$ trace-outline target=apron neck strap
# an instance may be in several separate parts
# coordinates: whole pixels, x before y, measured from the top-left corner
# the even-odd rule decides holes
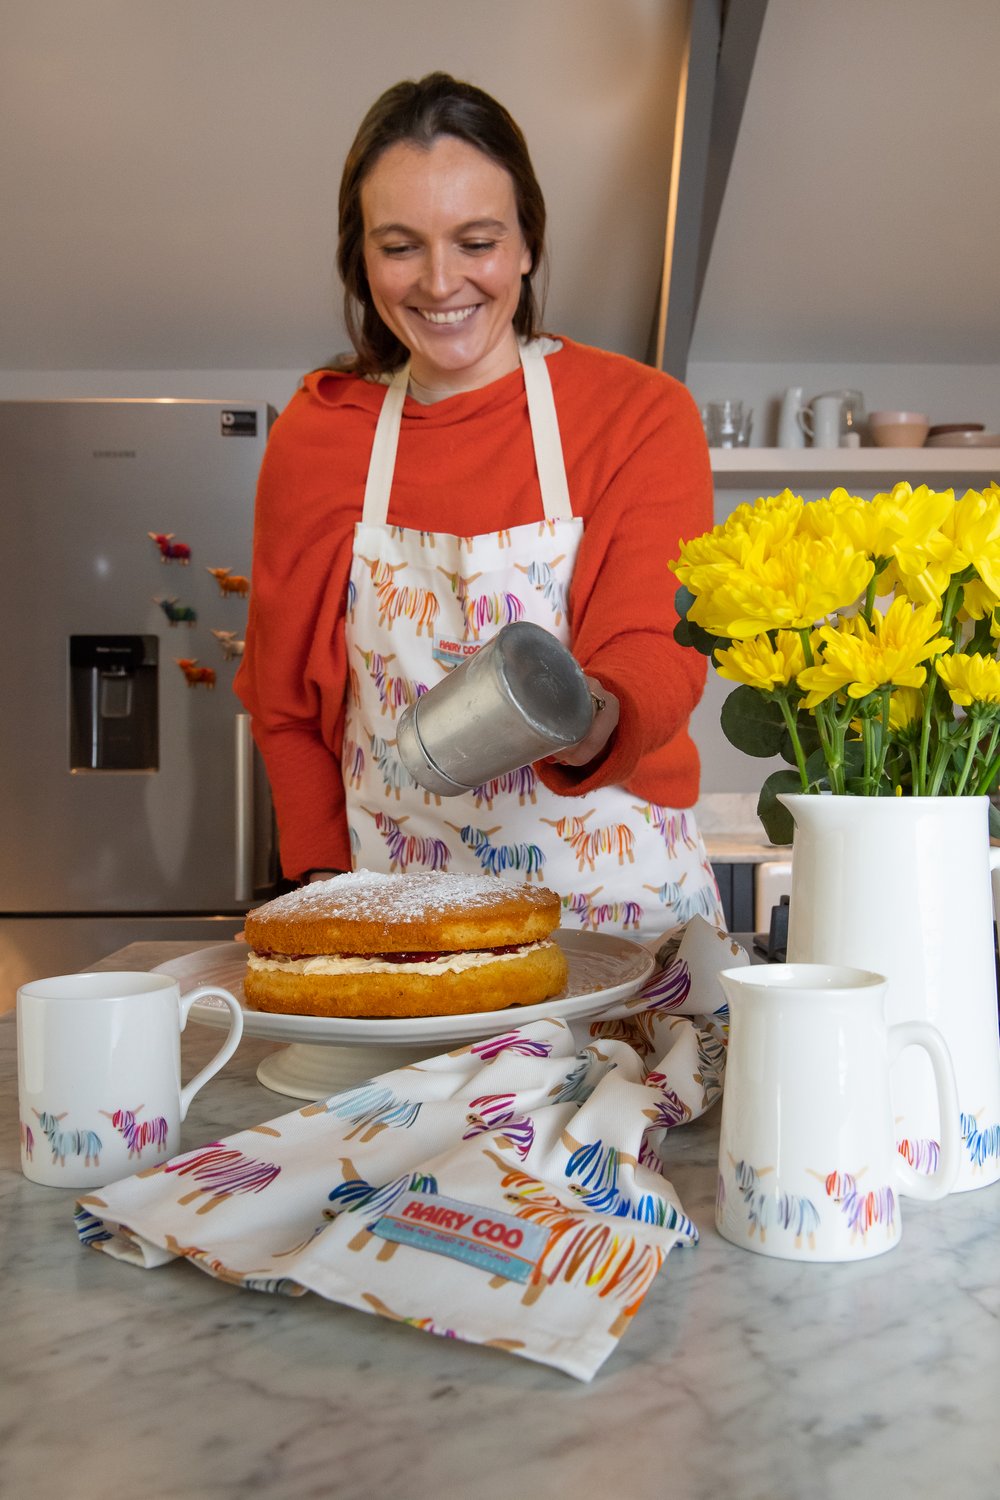
[[[567,520],[573,518],[555,404],[546,362],[537,345],[518,343],[524,379],[530,426],[545,520]],[[363,522],[380,527],[386,524],[403,409],[411,367],[408,362],[392,376],[381,407],[374,436],[363,505]]]

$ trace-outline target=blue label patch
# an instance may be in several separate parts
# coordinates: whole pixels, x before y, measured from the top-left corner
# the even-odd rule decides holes
[[[489,1274],[520,1282],[527,1281],[543,1252],[548,1239],[548,1232],[543,1226],[528,1223],[504,1212],[429,1193],[409,1191],[397,1198],[391,1211],[369,1226],[371,1232],[385,1239],[457,1259]]]
[[[446,666],[457,666],[479,651],[484,643],[476,641],[471,642],[437,636],[433,639],[432,654],[435,659]]]

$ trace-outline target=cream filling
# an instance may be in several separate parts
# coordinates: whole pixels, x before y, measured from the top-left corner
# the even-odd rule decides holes
[[[545,942],[524,945],[511,952],[501,954],[485,951],[470,951],[449,953],[432,960],[399,963],[348,955],[316,955],[299,958],[262,957],[252,950],[248,957],[248,967],[254,971],[309,975],[381,974],[422,974],[429,975],[465,971],[489,964],[518,958],[552,944]]]

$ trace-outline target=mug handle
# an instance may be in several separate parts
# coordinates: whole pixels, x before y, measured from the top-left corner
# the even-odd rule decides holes
[[[897,1154],[897,1162],[900,1190],[908,1196],[926,1200],[936,1200],[948,1194],[954,1186],[960,1169],[962,1140],[959,1122],[959,1104],[953,1064],[946,1042],[938,1029],[926,1022],[905,1022],[888,1027],[888,1057],[890,1069],[905,1048],[914,1045],[925,1049],[932,1066],[938,1101],[940,1124],[940,1162],[933,1174],[920,1174]]]
[[[180,998],[180,1015],[181,1031],[186,1027],[189,1011],[196,1001],[212,995],[222,1000],[229,1010],[231,1018],[229,1031],[224,1044],[180,1092],[180,1120],[184,1120],[194,1096],[225,1064],[233,1055],[242,1037],[244,1022],[243,1009],[238,999],[227,990],[214,986],[201,986]]]
[[[813,435],[813,414],[810,407],[800,407],[796,412],[796,419],[801,430],[808,438],[812,439]]]

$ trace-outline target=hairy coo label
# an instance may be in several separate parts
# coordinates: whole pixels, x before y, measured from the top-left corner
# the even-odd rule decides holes
[[[527,1281],[545,1248],[549,1233],[543,1226],[526,1222],[510,1214],[430,1193],[407,1191],[398,1198],[390,1211],[368,1226],[373,1233],[385,1239],[454,1258],[485,1272],[519,1282]]]

